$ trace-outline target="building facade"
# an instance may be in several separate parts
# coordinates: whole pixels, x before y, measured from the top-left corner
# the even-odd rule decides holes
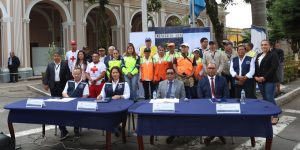
[[[19,69],[19,76],[24,79],[34,75],[40,75],[48,61],[46,61],[49,44],[53,43],[58,47],[69,51],[70,47],[69,41],[76,40],[78,45],[78,50],[85,46],[89,46],[92,50],[96,49],[98,38],[96,33],[98,24],[97,17],[97,10],[100,7],[96,4],[91,4],[83,0],[0,0],[0,9],[1,27],[0,31],[1,35],[0,40],[0,82],[8,82],[9,76],[7,66],[9,54],[12,50],[20,59],[21,65]],[[124,50],[126,45],[129,41],[129,33],[143,31],[143,16],[147,13],[144,8],[147,0],[110,0],[110,4],[105,6],[106,8],[105,22],[106,22],[110,37],[108,37],[112,44],[116,46],[120,51]],[[145,26],[163,27],[171,25],[174,20],[178,20],[183,24],[189,24],[189,21],[186,19],[189,13],[189,0],[183,0],[179,2],[178,0],[162,0],[162,8],[159,13],[149,13],[151,19]],[[210,20],[204,11],[197,19],[198,26],[210,26]],[[225,13],[221,13],[221,20],[225,22]]]

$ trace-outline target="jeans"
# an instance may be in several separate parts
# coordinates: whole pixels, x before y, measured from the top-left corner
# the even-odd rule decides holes
[[[124,76],[125,80],[128,84],[130,88],[130,99],[132,100],[136,100],[137,96],[136,91],[137,93],[138,83],[139,75],[137,74],[135,75],[131,78],[130,78],[127,76],[126,75]]]
[[[275,88],[276,84],[272,82],[266,82],[264,83],[258,83],[259,89],[262,95],[264,100],[268,101],[276,105],[275,98]]]

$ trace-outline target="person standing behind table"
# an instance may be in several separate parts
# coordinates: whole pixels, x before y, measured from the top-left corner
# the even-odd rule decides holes
[[[82,50],[80,50],[77,55],[77,59],[73,66],[74,66],[73,71],[75,67],[76,68],[81,68],[83,72],[82,74],[81,72],[82,76],[82,80],[85,81],[87,80],[85,73],[87,66],[88,63],[86,59],[86,55],[84,51]]]
[[[154,79],[153,79],[154,81],[155,89],[157,89],[159,82],[160,82],[166,79],[166,71],[168,67],[169,69],[169,63],[165,54],[165,48],[161,46],[158,46],[158,54],[154,55],[154,59],[153,57],[154,63]]]
[[[89,92],[88,85],[82,78],[82,74],[84,74],[84,73],[80,67],[76,67],[76,65],[72,72],[72,77],[73,75],[74,80],[69,80],[66,84],[64,89],[62,93],[62,96],[65,98],[73,97],[76,98],[83,97],[81,98],[86,98],[89,96]],[[63,140],[67,138],[69,132],[68,132],[65,126],[59,126],[59,128],[61,132],[61,140]],[[79,127],[74,127],[75,138],[77,139],[80,138]]]
[[[175,43],[171,42],[169,43],[168,43],[167,47],[168,51],[166,53],[166,59],[169,63],[169,67],[173,67],[173,61],[175,57],[179,57],[181,54],[181,53],[176,51],[176,47]]]
[[[218,99],[225,98],[229,98],[229,92],[226,80],[224,77],[217,75],[217,65],[213,63],[208,63],[207,68],[207,76],[204,77],[198,84],[198,98],[203,99],[209,99],[214,98]],[[204,141],[205,145],[209,145],[211,141],[216,137],[214,136],[209,136],[204,139]],[[223,136],[219,136],[219,138],[223,144],[226,144],[226,140]]]
[[[174,68],[169,68],[166,70],[167,78],[167,79],[163,81],[160,82],[157,91],[157,98],[170,98],[185,99],[186,97],[184,84],[182,81],[175,79],[175,75],[176,76]],[[172,142],[175,138],[175,136],[169,136],[168,138],[167,136],[166,143],[168,144],[172,143]]]
[[[196,67],[194,75],[195,81],[195,83],[193,87],[192,88],[192,98],[196,99],[198,97],[197,94],[197,90],[198,82],[204,77],[205,73],[203,66],[202,60],[203,62],[203,60],[200,55],[200,50],[198,49],[194,49],[193,52],[197,67],[196,65]]]
[[[281,93],[280,84],[281,83],[283,82],[284,65],[284,51],[280,48],[280,44],[277,42],[272,50],[274,52],[277,54],[279,60],[277,61],[279,61],[279,65],[277,70],[277,74],[278,80],[276,84],[276,95],[279,95]]]
[[[18,82],[18,68],[20,65],[20,61],[18,57],[16,56],[15,56],[14,52],[10,52],[10,57],[8,59],[8,67],[10,75],[10,79],[9,83],[13,83]]]
[[[143,56],[140,60],[140,81],[142,82],[144,90],[144,96],[146,100],[152,98],[152,94],[154,90],[153,78],[154,76],[154,64],[153,59],[150,55],[151,51],[149,48],[145,48],[144,51],[144,58]]]
[[[144,55],[144,49],[147,48],[151,49],[151,53],[150,56],[153,57],[156,53],[157,55],[157,47],[154,45],[152,45],[152,41],[151,38],[147,37],[145,40],[145,45],[139,48],[140,52],[139,50],[140,53],[139,53],[142,58]]]
[[[205,53],[209,50],[208,47],[208,39],[205,37],[204,37],[200,39],[200,47],[195,48],[195,49],[199,49],[200,53],[200,58],[203,59],[203,57],[204,53]]]
[[[105,64],[109,63],[107,62],[113,59],[113,53],[116,48],[113,46],[109,46],[108,50],[108,54],[105,58],[104,60],[104,64]]]
[[[106,61],[104,61],[106,57],[106,52],[105,48],[100,48],[98,49],[99,57],[99,61],[103,63]]]
[[[244,90],[246,98],[251,98],[256,99],[255,92],[255,82],[253,78],[253,76],[255,72],[255,59],[245,55],[246,53],[246,49],[244,45],[239,45],[238,48],[237,53],[238,51],[238,56],[232,59],[230,67],[230,73],[233,78],[234,78],[235,98],[241,98],[241,91]]]
[[[52,97],[62,97],[62,92],[67,81],[69,80],[70,76],[70,72],[68,64],[64,61],[61,61],[61,55],[57,52],[55,52],[53,56],[53,62],[49,63],[46,69],[45,76],[43,80],[44,88],[47,92],[50,87],[50,92]]]
[[[223,55],[224,63],[224,67],[221,74],[222,74],[223,77],[227,80],[227,84],[229,87],[230,97],[235,97],[235,93],[234,80],[230,74],[230,69],[231,61],[233,58],[238,56],[237,52],[234,50],[233,49],[233,43],[229,41],[224,44],[225,46],[225,50],[223,54],[225,55]]]
[[[121,68],[121,62],[122,64],[121,59],[119,52],[119,50],[115,49],[113,51],[113,58],[107,61],[105,65],[106,65],[107,68],[106,75],[108,79],[108,80],[106,80],[107,82],[110,78],[110,74],[111,70],[114,66],[116,66],[120,68]]]
[[[262,95],[264,100],[268,101],[276,105],[275,98],[275,88],[277,80],[277,76],[276,74],[279,63],[277,54],[273,52],[271,52],[271,49],[270,44],[268,40],[263,40],[261,43],[261,47],[262,53],[258,54],[256,58],[255,65],[255,73],[254,77],[255,79],[258,84],[259,89]],[[272,124],[277,124],[278,120],[279,120],[278,116],[273,116],[272,119]]]
[[[95,52],[92,56],[93,62],[88,64],[86,71],[86,76],[89,81],[89,97],[92,98],[96,98],[100,93],[104,84],[104,80],[106,69],[106,67],[104,63],[99,61],[99,54]]]
[[[189,53],[189,46],[187,43],[183,43],[182,45],[181,43],[181,55],[177,57],[174,58],[174,62],[173,67],[174,68],[177,75],[178,80],[180,80],[184,82],[185,88],[186,98],[191,99],[192,97],[192,88],[194,85],[194,74],[196,67],[196,61],[193,54]]]
[[[122,71],[122,72],[124,75],[125,81],[129,84],[130,90],[130,99],[135,101],[137,97],[137,94],[136,94],[138,86],[139,74],[140,62],[140,58],[136,53],[133,44],[129,44],[127,47],[124,57],[121,59],[122,63],[121,65]]]
[[[246,56],[250,56],[251,58],[255,58],[257,56],[257,52],[254,50],[253,49],[254,46],[253,43],[250,42],[246,44]]]
[[[85,58],[87,62],[88,60],[88,63],[91,63],[92,61],[92,56],[90,54],[90,50],[88,46],[84,46],[83,49],[83,50],[85,53],[86,58]]]
[[[77,55],[79,51],[78,49],[77,51],[77,42],[74,40],[72,40],[71,43],[71,50],[69,50],[66,54],[65,59],[69,67],[69,70],[72,71],[74,66],[73,66],[77,59]],[[71,73],[69,73],[71,77],[72,79],[73,77],[71,75]]]
[[[223,52],[221,51],[217,51],[216,43],[214,41],[210,41],[209,44],[209,51],[208,51],[205,53],[204,54],[203,63],[205,71],[208,64],[209,63],[215,63],[218,69],[217,72],[218,75],[221,75],[222,71],[223,71],[224,65],[225,64],[224,59]]]

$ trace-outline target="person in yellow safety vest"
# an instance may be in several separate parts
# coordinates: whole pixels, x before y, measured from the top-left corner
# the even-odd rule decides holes
[[[165,48],[161,46],[158,46],[158,54],[153,56],[154,64],[154,83],[156,87],[157,87],[160,81],[166,80],[167,76],[166,77],[166,72],[169,67],[169,61],[168,61],[166,56],[165,53]]]
[[[166,58],[169,63],[169,67],[172,68],[173,66],[173,61],[175,57],[178,57],[182,54],[179,52],[177,52],[175,48],[176,48],[176,47],[175,43],[171,42],[169,44],[168,42],[167,49],[168,47],[168,52],[166,52]]]
[[[246,44],[246,56],[248,56],[252,58],[255,58],[257,55],[257,53],[254,49],[253,51],[253,47],[254,45],[250,42]]]
[[[191,99],[192,94],[192,88],[194,85],[194,73],[196,69],[196,60],[194,59],[194,55],[189,53],[189,46],[187,43],[183,43],[182,45],[181,43],[181,54],[179,57],[175,57],[175,58],[173,62],[173,66],[176,72],[178,79],[184,82],[186,94],[186,98]]]
[[[107,75],[107,79],[109,79],[110,75],[110,70],[111,72],[112,67],[116,66],[120,68],[121,68],[121,58],[119,54],[119,50],[115,49],[112,51],[112,59],[107,61],[105,64],[107,68],[106,75]]]
[[[197,95],[197,89],[198,81],[200,81],[205,75],[205,73],[203,65],[201,56],[201,52],[200,49],[197,48],[193,50],[194,58],[196,61],[197,66],[196,67],[194,75],[195,80],[194,85],[192,91],[192,98],[198,98]]]
[[[151,51],[151,52],[150,56],[153,57],[157,52],[157,47],[154,45],[152,45],[152,41],[151,38],[147,37],[145,40],[145,45],[141,47],[140,47],[139,51],[140,49],[140,56],[143,57],[144,57],[144,50],[145,48],[149,48]]]
[[[127,47],[126,52],[124,56],[121,60],[122,63],[121,64],[122,71],[124,75],[125,81],[129,84],[130,90],[130,99],[132,100],[136,100],[137,96],[136,92],[138,88],[139,71],[140,65],[140,57],[136,54],[135,49],[133,44],[129,44]]]
[[[151,93],[153,93],[154,89],[155,88],[153,83],[154,71],[154,64],[153,59],[150,55],[151,51],[150,48],[145,48],[144,51],[145,56],[141,58],[140,65],[140,73],[141,77],[140,81],[142,82],[144,90],[144,93],[145,99],[150,99],[150,94],[152,99],[153,98]]]

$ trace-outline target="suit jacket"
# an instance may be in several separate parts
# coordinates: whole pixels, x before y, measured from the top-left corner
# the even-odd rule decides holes
[[[204,68],[206,68],[209,62],[214,62],[217,66],[218,69],[217,72],[219,75],[221,74],[224,68],[225,63],[224,56],[223,52],[218,50],[215,51],[214,56],[215,57],[212,57],[212,53],[210,51],[210,50],[204,53],[203,65],[204,63]]]
[[[226,79],[224,77],[217,75],[215,77],[215,98],[229,98],[229,90],[228,88]],[[206,76],[200,80],[198,84],[197,90],[198,96],[198,98],[212,98],[211,93],[210,80],[209,81],[208,76]]]
[[[20,61],[18,57],[16,56],[12,57],[9,57],[8,60],[8,69],[17,70],[17,69],[20,65]],[[11,58],[12,60],[12,64],[10,65],[9,63]]]
[[[48,85],[50,89],[53,89],[55,84],[55,64],[56,63],[52,62],[50,63],[49,63],[46,69],[45,78],[44,76],[43,83],[44,85]],[[60,73],[59,73],[61,85],[63,85],[64,86],[69,79],[70,75],[70,71],[68,65],[65,61],[62,60],[60,66]]]
[[[175,98],[182,99],[186,98],[185,90],[183,82],[179,80],[175,79],[174,80],[174,81],[172,85],[172,94],[174,91],[175,95]],[[165,98],[168,90],[168,80],[165,80],[160,82],[157,90],[157,97],[160,98]]]
[[[269,51],[267,53],[262,60],[260,66],[258,63],[258,59],[262,54],[263,53],[258,54],[256,58],[255,65],[255,77],[263,77],[265,78],[265,82],[277,82],[277,67],[279,66],[279,62],[277,54],[273,52]]]

